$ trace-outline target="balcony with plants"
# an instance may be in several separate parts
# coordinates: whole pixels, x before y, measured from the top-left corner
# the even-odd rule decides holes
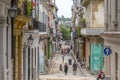
[[[104,31],[104,27],[87,27],[88,25],[86,23],[86,19],[82,18],[80,18],[79,23],[81,30],[81,35],[99,35]]]
[[[32,12],[33,6],[32,8],[33,4],[32,6],[32,1],[29,1],[27,0],[23,2],[23,7],[24,15],[28,16],[32,16]]]

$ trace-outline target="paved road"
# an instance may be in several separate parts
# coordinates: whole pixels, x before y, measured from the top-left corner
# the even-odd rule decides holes
[[[68,55],[65,56],[65,59],[63,64],[62,62],[62,58],[61,54],[58,54],[52,59],[55,63],[50,71],[50,74],[46,75],[42,75],[38,76],[40,77],[40,80],[96,80],[95,77],[90,74],[84,69],[81,70],[85,73],[86,77],[83,75],[79,69],[77,69],[77,71],[76,75],[73,75],[72,66],[73,65],[68,65],[69,69],[68,67],[68,74],[66,75],[64,75],[64,73],[59,72],[59,66],[61,63],[64,67],[64,63],[66,63],[67,62],[68,64],[68,61],[71,57],[72,61],[73,62],[74,62],[72,56]]]

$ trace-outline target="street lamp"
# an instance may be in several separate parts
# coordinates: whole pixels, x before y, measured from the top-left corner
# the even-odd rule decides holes
[[[14,6],[12,6],[12,7],[8,9],[8,13],[11,18],[11,45],[12,51],[11,49],[12,59],[14,55],[13,53],[14,49],[14,43],[13,45],[14,40],[13,42],[14,38],[13,40],[14,36],[13,30],[14,28],[14,18],[16,17],[18,10],[18,8]]]
[[[12,18],[16,17],[18,10],[19,9],[15,6],[12,6],[12,7],[8,9],[8,13],[11,18]]]
[[[32,35],[30,35],[27,40],[28,44],[32,45],[33,43],[33,39]]]

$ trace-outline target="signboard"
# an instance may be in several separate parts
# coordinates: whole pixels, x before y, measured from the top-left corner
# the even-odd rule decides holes
[[[106,55],[110,55],[111,53],[111,49],[109,48],[104,48],[104,54]]]

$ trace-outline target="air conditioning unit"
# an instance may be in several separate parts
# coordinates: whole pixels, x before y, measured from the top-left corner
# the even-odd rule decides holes
[[[106,80],[111,80],[111,77],[110,76],[106,76],[105,79]]]

